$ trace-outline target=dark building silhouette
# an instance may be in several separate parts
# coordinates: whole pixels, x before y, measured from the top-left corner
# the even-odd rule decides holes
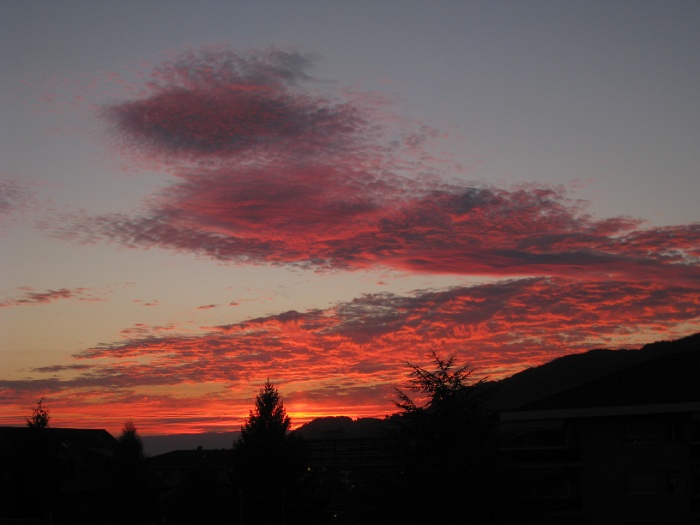
[[[105,430],[57,428],[33,429],[26,427],[0,427],[0,523],[12,520],[37,520],[33,523],[77,524],[84,523],[109,523],[113,505],[114,463],[118,441]]]
[[[700,351],[691,351],[671,352],[513,410],[501,413],[502,453],[526,513],[537,523],[588,524],[700,524]]]
[[[211,472],[216,480],[223,484],[229,484],[231,473],[231,450],[221,449],[208,450],[199,447],[191,450],[177,450],[155,456],[148,459],[148,466],[151,473],[161,481],[163,490],[173,490],[181,486],[191,472],[196,469],[205,469]]]
[[[301,427],[296,432],[303,437],[308,458],[309,470],[316,473],[331,472],[340,475],[345,483],[350,483],[353,476],[367,470],[385,470],[389,465],[389,459],[385,449],[382,445],[385,435],[385,423],[381,420],[369,418],[352,421],[348,416],[319,418]]]
[[[149,472],[158,482],[159,490],[155,507],[159,524],[176,524],[205,523],[213,525],[220,523],[232,523],[234,516],[232,510],[231,477],[231,450],[221,449],[208,450],[198,446],[198,449],[174,451],[149,458],[148,463]]]

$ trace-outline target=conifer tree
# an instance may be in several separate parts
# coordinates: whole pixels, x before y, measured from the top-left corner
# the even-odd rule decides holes
[[[280,490],[293,484],[303,469],[300,439],[288,434],[292,422],[286,412],[278,391],[268,379],[256,398],[254,410],[250,411],[248,419],[241,429],[241,433],[234,445],[234,476],[239,486],[252,490]]]
[[[277,390],[268,380],[260,391],[256,399],[254,411],[250,411],[248,420],[241,428],[241,434],[237,447],[253,446],[257,447],[266,446],[274,446],[280,444],[284,441],[291,424],[291,420],[287,415],[282,401]]]
[[[118,439],[119,444],[116,453],[116,473],[114,492],[117,521],[139,524],[149,522],[151,505],[147,491],[147,473],[143,443],[137,429],[132,421],[126,421],[123,426],[122,431]]]

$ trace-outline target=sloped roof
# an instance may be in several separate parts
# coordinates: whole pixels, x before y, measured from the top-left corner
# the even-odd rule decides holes
[[[220,467],[225,466],[229,466],[231,462],[231,449],[198,449],[189,450],[179,450],[173,451],[148,458],[148,462],[151,467],[168,467],[189,468],[197,466]]]
[[[63,466],[66,475],[61,478],[61,490],[77,491],[96,490],[108,486],[109,478],[106,474],[114,468],[114,460],[118,442],[107,430],[92,429],[50,428],[38,430],[27,427],[0,427],[0,470],[14,471],[27,461],[31,463],[33,454],[40,453]]]
[[[45,433],[52,443],[61,444],[65,447],[72,447],[77,449],[90,450],[112,456],[118,444],[117,440],[105,430],[101,429],[47,428],[39,431]],[[25,427],[6,427],[0,426],[0,446],[3,450],[7,450],[24,448],[35,430]]]

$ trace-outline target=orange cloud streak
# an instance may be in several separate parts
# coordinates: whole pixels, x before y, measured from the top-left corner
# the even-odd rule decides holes
[[[380,415],[393,412],[392,387],[406,384],[406,362],[422,363],[432,349],[443,355],[454,355],[476,369],[476,377],[498,378],[564,354],[599,347],[633,347],[652,340],[680,336],[699,329],[700,294],[696,288],[643,283],[574,281],[557,278],[531,278],[401,296],[389,293],[366,295],[325,310],[295,311],[219,326],[197,335],[144,335],[87,349],[75,355],[75,365],[38,368],[35,373],[47,375],[48,379],[0,382],[0,399],[7,404],[0,416],[5,423],[17,400],[44,396],[54,404],[64,420],[113,427],[126,418],[137,419],[146,433],[235,429],[246,416],[259,384],[269,377],[285,395],[285,402],[297,425],[314,416],[336,414],[355,416]]]

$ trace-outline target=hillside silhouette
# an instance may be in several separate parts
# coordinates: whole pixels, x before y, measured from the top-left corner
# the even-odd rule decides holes
[[[557,358],[540,366],[529,368],[502,380],[487,383],[485,387],[489,390],[489,407],[497,411],[510,410],[535,401],[596,380],[655,359],[669,353],[688,352],[700,352],[700,332],[677,340],[653,342],[635,350],[625,349],[614,350],[606,349],[597,349],[578,354],[572,354]]]
[[[495,411],[511,410],[538,400],[590,382],[654,359],[667,353],[700,351],[700,332],[680,339],[649,343],[638,349],[596,349],[581,353],[562,356],[544,364],[526,369],[502,380],[486,382],[483,386],[487,391],[487,406]],[[142,437],[148,455],[155,455],[178,449],[194,449],[201,447],[208,449],[228,448],[239,432],[212,433],[147,436]],[[318,418],[302,426],[297,430],[304,436],[337,436],[358,437],[368,434],[375,434],[381,426],[376,419],[362,418],[356,421],[347,416],[335,416]]]

